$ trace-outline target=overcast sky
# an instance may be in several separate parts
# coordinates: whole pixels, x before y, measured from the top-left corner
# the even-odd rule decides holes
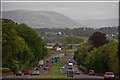
[[[2,2],[2,11],[15,10],[29,10],[44,11],[53,11],[61,13],[73,19],[105,19],[114,18],[118,18],[119,12],[118,4],[119,6],[118,2]]]

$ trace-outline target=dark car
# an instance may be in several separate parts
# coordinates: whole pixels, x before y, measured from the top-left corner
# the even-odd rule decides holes
[[[50,62],[48,61],[50,60],[46,60],[46,63]]]
[[[104,80],[115,80],[115,76],[113,72],[105,72],[104,76]]]
[[[78,71],[74,71],[74,75],[75,74],[79,75],[81,73]]]
[[[12,73],[15,74],[17,73],[17,70],[13,70]]]
[[[68,69],[71,70],[72,70],[72,66],[68,66]]]
[[[31,73],[27,70],[26,69],[23,73],[25,74],[23,75],[29,75]]]
[[[89,70],[89,75],[93,75],[94,76],[95,75],[94,70]]]
[[[35,70],[39,70],[41,68],[37,67],[36,68]]]
[[[22,72],[20,71],[16,71],[16,76],[22,76]]]

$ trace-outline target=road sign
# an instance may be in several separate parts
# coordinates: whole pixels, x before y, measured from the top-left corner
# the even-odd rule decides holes
[[[61,57],[55,57],[52,59],[56,62],[58,62],[60,58]]]

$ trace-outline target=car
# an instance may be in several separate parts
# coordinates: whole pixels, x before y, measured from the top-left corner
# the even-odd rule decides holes
[[[22,72],[20,71],[16,71],[16,76],[22,76]]]
[[[27,70],[25,70],[23,71],[24,75],[29,75],[31,73]]]
[[[52,58],[52,63],[54,63],[55,62]]]
[[[68,71],[67,67],[63,66],[60,68],[61,72],[61,73],[66,74],[67,74],[67,69]]]
[[[13,70],[12,73],[15,74],[17,73],[17,70]]]
[[[113,72],[105,72],[104,76],[104,80],[115,80],[115,76]]]
[[[39,70],[34,70],[31,72],[31,76],[34,75],[39,75],[39,73],[40,75]]]
[[[71,70],[73,69],[72,66],[68,66],[68,69]]]
[[[74,72],[75,71],[71,70],[68,69],[67,73],[67,77],[74,77]]]
[[[50,67],[48,66],[47,65],[44,69],[44,70],[49,71],[50,71]]]
[[[64,67],[61,67],[61,69],[65,69],[67,67],[62,66]]]
[[[67,72],[69,71],[65,71],[65,74],[69,73]]]
[[[35,70],[39,70],[39,66],[38,68],[37,66]]]
[[[71,62],[68,63],[69,66],[73,66],[73,63]]]
[[[71,63],[73,64],[71,65],[74,65],[78,63],[72,58],[68,60],[68,66],[70,62]]]
[[[93,75],[94,76],[95,75],[94,70],[89,70],[89,75]]]
[[[50,60],[46,60],[46,63],[50,62],[48,61]]]
[[[39,68],[43,67],[43,64],[39,64],[38,66]]]
[[[73,72],[75,73],[73,74],[75,74],[79,75],[80,73],[78,70]]]

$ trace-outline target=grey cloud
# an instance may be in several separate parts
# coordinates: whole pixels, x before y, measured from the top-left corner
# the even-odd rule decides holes
[[[118,2],[59,2],[61,3],[57,2],[31,2],[33,3],[29,2],[2,2],[2,9],[3,11],[12,10],[29,10],[44,11],[53,11],[61,13],[74,19],[103,19],[114,18],[118,18]]]

